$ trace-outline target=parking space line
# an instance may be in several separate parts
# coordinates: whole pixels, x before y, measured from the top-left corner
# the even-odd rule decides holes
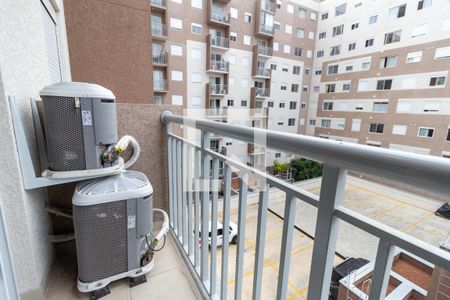
[[[398,203],[398,204],[390,208],[378,213],[373,216],[369,217],[375,219],[376,219],[398,208],[399,207],[403,206],[405,204],[403,203]]]
[[[424,221],[434,215],[434,213],[429,213],[429,214],[423,217],[417,221],[401,229],[400,230],[404,232],[405,232],[416,226],[420,223]]]

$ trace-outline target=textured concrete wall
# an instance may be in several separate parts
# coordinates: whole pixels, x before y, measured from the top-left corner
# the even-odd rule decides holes
[[[0,189],[1,209],[4,217],[16,282],[18,291],[22,299],[37,299],[42,296],[40,292],[42,287],[53,256],[52,246],[48,241],[47,236],[51,229],[49,219],[45,209],[47,194],[45,189],[38,189],[30,191],[24,191],[22,181],[7,97],[12,95],[17,97],[17,103],[26,121],[28,138],[30,142],[34,140],[29,102],[29,97],[38,98],[38,93],[42,88],[50,83],[48,68],[46,42],[44,33],[42,13],[43,9],[40,1],[6,0],[0,6],[0,84],[0,136],[2,148],[0,163]],[[65,80],[70,80],[69,68],[65,63],[67,59],[67,50],[64,46],[65,36],[60,36],[63,76]],[[65,32],[64,19],[59,17],[63,14],[63,8],[59,0],[53,2],[57,4],[60,11],[57,13],[59,32]],[[36,154],[35,145],[31,142],[30,150]]]
[[[150,6],[148,0],[136,0],[132,1],[120,0],[91,1],[87,0],[64,0],[70,60],[73,81],[94,82],[104,86],[113,91],[120,102],[153,103],[152,78],[152,67],[150,21]]]

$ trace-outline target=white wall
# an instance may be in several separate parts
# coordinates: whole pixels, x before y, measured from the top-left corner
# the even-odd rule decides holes
[[[40,189],[29,191],[24,191],[22,182],[7,96],[12,95],[16,96],[23,114],[27,119],[29,141],[32,141],[32,126],[29,102],[29,97],[38,98],[40,90],[50,83],[47,61],[47,52],[43,24],[41,1],[8,0],[0,5],[0,84],[0,132],[2,148],[2,158],[0,162],[0,196],[2,200],[1,206],[5,219],[6,227],[18,291],[23,298],[31,298],[37,295],[32,293],[41,288],[53,256],[52,247],[47,238],[50,228],[49,218],[45,210],[45,204],[47,197],[47,189]],[[59,23],[63,78],[70,81],[70,75],[65,34],[62,0],[55,0],[59,10],[57,14]],[[32,151],[36,150],[33,144]]]

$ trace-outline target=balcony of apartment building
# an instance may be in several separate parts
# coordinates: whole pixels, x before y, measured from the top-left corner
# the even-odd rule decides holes
[[[270,47],[265,45],[254,45],[253,48],[253,55],[259,58],[260,59],[268,59],[272,57],[273,55],[273,48]]]
[[[150,0],[150,3],[152,11],[164,12],[166,9],[166,0]]]
[[[255,35],[262,37],[267,37],[272,38],[274,34],[274,15],[276,11],[276,3],[269,0],[258,0],[256,4]]]
[[[230,14],[226,9],[225,5],[221,2],[216,0],[208,0],[207,5],[208,3],[208,7],[207,11],[208,15],[207,17],[207,21],[209,25],[218,27],[223,28],[229,28],[230,24]]]
[[[262,11],[274,14],[276,13],[277,6],[276,1],[268,0],[258,0],[257,3],[257,7],[259,7]]]
[[[161,23],[157,22],[152,22],[151,24],[151,28],[152,38],[156,40],[160,40],[163,41],[167,39],[168,37],[168,30],[167,26]]]
[[[208,34],[206,38],[207,44],[207,49],[211,50],[211,48],[221,52],[230,50],[229,49],[229,38],[221,35],[216,35]]]
[[[159,67],[166,67],[168,64],[168,52],[164,50],[159,50],[161,51],[154,52],[152,55],[152,57],[153,65]]]
[[[213,55],[208,61],[207,68],[207,72],[209,73],[224,74],[228,74],[229,72],[229,62],[224,60],[221,55],[219,59]]]
[[[160,79],[154,78],[153,81],[153,91],[156,93],[167,93],[169,89],[168,84],[168,80],[166,79]]]

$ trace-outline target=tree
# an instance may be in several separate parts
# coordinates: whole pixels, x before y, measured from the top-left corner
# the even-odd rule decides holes
[[[305,158],[299,158],[301,159],[296,159],[291,161],[290,166],[292,170],[292,176],[295,182],[296,181],[300,181],[308,179],[322,176],[322,172],[323,168],[322,164],[316,162],[311,160],[303,159]]]
[[[290,163],[284,163],[282,164],[275,160],[274,163],[274,170],[275,174],[279,174],[283,173],[288,170],[289,170],[290,166]]]

